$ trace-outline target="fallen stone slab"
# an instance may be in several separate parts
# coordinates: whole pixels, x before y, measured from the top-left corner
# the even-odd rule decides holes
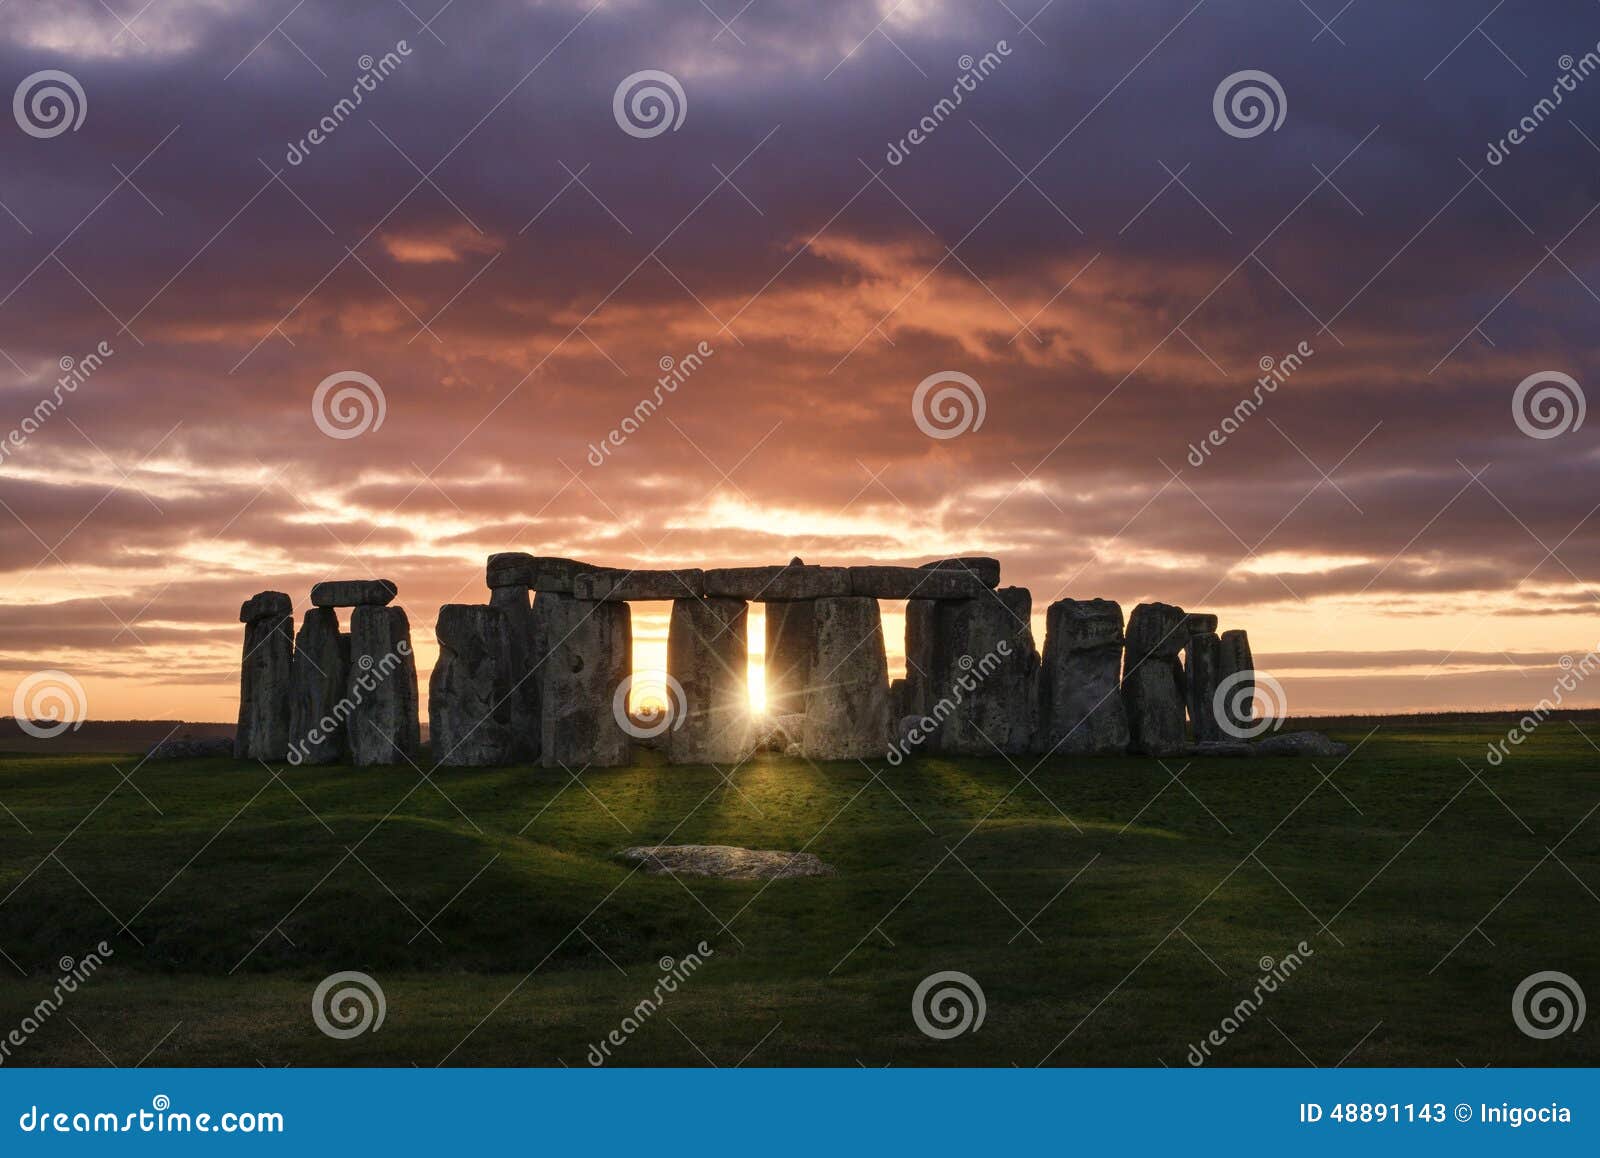
[[[234,756],[234,741],[226,736],[205,738],[187,737],[174,737],[163,740],[150,749],[143,759],[150,761],[227,757]]]
[[[876,566],[857,566],[849,568],[851,595],[891,600],[914,599],[972,599],[986,594],[990,589],[983,579],[969,571],[912,567]]]
[[[711,845],[657,845],[624,849],[616,855],[625,863],[638,865],[649,875],[671,874],[737,880],[764,880],[806,877],[829,877],[837,875],[836,870],[812,853],[774,850],[754,850],[733,846]]]
[[[535,556],[522,552],[504,552],[489,555],[486,568],[486,581],[489,588],[508,587],[523,587],[536,592],[572,593],[574,581],[578,575],[596,570],[594,564],[558,557]]]
[[[314,606],[326,608],[388,605],[397,595],[397,586],[393,581],[385,579],[370,580],[344,580],[326,581],[315,584],[311,590],[310,601]]]
[[[791,601],[851,595],[849,572],[847,568],[815,566],[792,563],[787,565],[711,569],[704,572],[703,583],[705,596],[765,602]]]
[[[637,570],[605,569],[588,571],[577,576],[573,585],[573,597],[583,600],[604,601],[660,601],[703,596],[705,592],[705,573],[698,569],[658,570]]]
[[[1336,741],[1321,733],[1312,731],[1298,731],[1273,735],[1257,741],[1251,745],[1254,756],[1321,757],[1340,757],[1350,754],[1349,745]]]
[[[1184,754],[1197,757],[1238,757],[1247,758],[1256,755],[1256,746],[1243,741],[1205,741],[1194,744]]]
[[[1000,560],[991,557],[971,556],[948,558],[921,564],[918,569],[927,570],[945,570],[974,575],[986,586],[992,589],[999,587],[1000,577]]]
[[[1118,754],[1126,751],[1130,740],[1127,712],[1120,686],[1124,639],[1122,610],[1118,603],[1103,599],[1081,600],[1064,599],[1051,604],[1046,615],[1046,637],[1039,679],[1039,734],[1035,749],[1041,754]]]
[[[247,624],[262,619],[289,615],[292,611],[292,602],[288,594],[276,591],[264,591],[253,596],[242,604],[239,616],[239,622]]]

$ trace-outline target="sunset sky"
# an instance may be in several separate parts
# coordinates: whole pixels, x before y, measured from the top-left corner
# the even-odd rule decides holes
[[[240,601],[263,588],[291,592],[299,614],[318,579],[379,576],[397,581],[427,678],[439,605],[485,600],[484,557],[511,549],[624,566],[916,562],[956,552],[999,556],[1005,583],[1032,589],[1039,644],[1047,603],[1065,597],[1171,601],[1250,631],[1258,665],[1283,681],[1291,713],[1522,706],[1550,693],[1560,662],[1600,644],[1597,419],[1548,439],[1525,434],[1513,409],[1518,383],[1548,371],[1595,383],[1600,276],[1600,76],[1558,83],[1600,39],[1594,0],[1250,3],[1215,0],[771,0],[267,1],[11,0],[0,8],[0,74],[8,93],[41,69],[67,72],[83,90],[82,125],[48,137],[0,121],[0,700],[32,671],[58,667],[83,683],[90,716],[230,720],[237,711]],[[317,384],[344,370],[371,376],[384,398],[383,423],[344,439],[323,433],[312,411]],[[1212,101],[1224,79],[1245,69],[1269,73],[1284,93],[1281,125],[1252,136],[1224,132]],[[931,438],[912,414],[917,384],[942,371],[970,375],[985,402],[982,426]],[[681,124],[652,135],[625,131],[613,106],[619,84],[644,69],[671,74],[683,91]],[[1209,455],[1190,454],[1255,390],[1261,364],[1312,351]],[[697,347],[712,351],[618,447],[592,452]],[[33,432],[4,441],[101,342],[112,352]],[[640,667],[662,662],[667,606],[636,607]],[[386,53],[396,63],[346,116],[333,109]],[[892,673],[902,665],[900,608],[885,605]],[[1489,146],[1535,115],[1534,127],[1490,163]]]

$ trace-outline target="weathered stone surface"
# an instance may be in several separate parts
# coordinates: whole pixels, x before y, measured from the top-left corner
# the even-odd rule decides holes
[[[1123,694],[1128,717],[1131,746],[1137,751],[1154,756],[1179,752],[1185,745],[1186,691],[1178,655],[1187,641],[1187,615],[1179,608],[1161,603],[1139,604],[1128,619]]]
[[[1033,746],[1036,723],[1036,694],[1039,660],[1030,625],[1032,599],[1028,589],[1009,586],[969,600],[939,602],[936,611],[934,659],[925,693],[927,705],[923,712],[938,724],[936,737],[926,748],[948,755],[1026,754]]]
[[[541,591],[534,606],[538,647],[542,654],[540,699],[542,728],[540,761],[545,768],[563,766],[576,773],[586,766],[615,766],[630,763],[632,739],[624,729],[625,705],[618,706],[617,692],[630,675],[632,654],[631,612],[626,603],[582,600],[569,595]]]
[[[440,652],[430,677],[428,704],[432,758],[436,766],[488,766],[509,762],[512,750],[513,693],[511,632],[507,612],[490,605],[445,604],[440,610],[435,630]]]
[[[642,866],[643,871],[652,875],[670,874],[740,880],[759,880],[836,875],[836,870],[811,853],[773,850],[754,850],[731,846],[707,845],[657,846],[627,848],[616,854],[623,862]]]
[[[852,595],[880,599],[971,599],[985,594],[989,589],[981,578],[967,571],[913,567],[875,566],[858,566],[848,568]]]
[[[1217,632],[1218,618],[1215,614],[1201,613],[1188,613],[1186,617],[1186,630],[1189,635],[1197,635]]]
[[[1213,631],[1190,634],[1185,647],[1184,667],[1189,718],[1195,742],[1220,741],[1230,734],[1225,732],[1216,699],[1221,659],[1221,641]],[[1190,616],[1191,621],[1202,617]]]
[[[814,603],[807,601],[768,604],[765,609],[765,653],[764,668],[767,712],[774,715],[804,714],[806,689],[809,685],[815,656],[815,620]]]
[[[785,752],[791,744],[798,744],[803,734],[804,714],[768,715],[760,721],[756,729],[756,747],[758,751]]]
[[[491,589],[504,586],[525,588],[535,592],[572,593],[575,579],[580,574],[596,570],[593,564],[559,557],[534,556],[523,552],[503,552],[489,556],[486,568],[486,582]]]
[[[660,570],[639,570],[605,569],[580,573],[574,581],[573,594],[578,600],[617,601],[636,600],[651,601],[703,596],[705,592],[705,573],[698,569]]]
[[[281,612],[256,616],[246,621],[241,668],[240,706],[233,752],[237,758],[273,761],[283,760],[287,756],[291,702],[291,673],[293,642],[293,619],[288,610],[288,596],[269,591],[255,597],[244,606],[256,603],[285,608]]]
[[[845,596],[851,594],[849,573],[847,568],[789,564],[780,566],[764,566],[712,569],[704,572],[704,592],[707,597],[722,597],[765,602],[771,602]]]
[[[393,581],[385,579],[369,580],[340,580],[319,582],[312,587],[310,601],[314,606],[323,608],[388,605],[397,595],[397,586]]]
[[[946,570],[975,575],[984,585],[992,589],[999,587],[1000,577],[1000,560],[990,557],[971,556],[942,559],[920,565],[920,569],[937,570]]]
[[[239,616],[240,623],[248,623],[261,619],[278,617],[292,613],[292,602],[288,594],[276,591],[264,591],[253,596],[242,604]]]
[[[667,671],[683,690],[683,719],[666,734],[668,759],[673,763],[735,763],[749,754],[751,742],[748,679],[748,603],[741,599],[682,598],[673,601],[668,634]]]
[[[350,657],[350,636],[341,632],[336,611],[327,607],[312,607],[305,612],[296,640],[292,671],[292,696],[288,759],[295,764],[325,764],[340,761],[347,749],[347,714],[351,708],[346,698]]]
[[[539,754],[541,723],[539,697],[540,679],[534,663],[536,644],[535,621],[527,587],[504,586],[490,589],[489,604],[505,614],[510,656],[510,743],[508,754],[512,760],[536,760]]]
[[[364,766],[406,763],[414,758],[420,743],[418,684],[408,618],[404,610],[396,607],[359,606],[352,612],[350,638],[351,657],[347,695],[353,709],[347,723],[348,746],[353,764]]]
[[[150,749],[144,758],[145,761],[154,761],[227,757],[234,756],[234,740],[227,737],[203,737],[181,736],[163,740]]]
[[[803,753],[811,759],[834,760],[879,757],[886,751],[890,736],[887,665],[881,620],[877,601],[863,596],[815,600],[815,651],[811,677],[807,685]]]
[[[1125,752],[1131,737],[1120,683],[1124,641],[1122,611],[1118,603],[1105,599],[1081,600],[1064,599],[1052,604],[1047,611],[1046,636],[1039,686],[1040,724],[1036,749],[1043,754],[1108,754]]]
[[[1247,758],[1255,755],[1255,745],[1242,741],[1228,740],[1226,741],[1209,741],[1197,743],[1186,750],[1186,754],[1198,757],[1219,757],[1226,758],[1243,757]]]
[[[1228,726],[1234,735],[1242,735],[1251,727],[1254,715],[1254,694],[1255,690],[1253,660],[1247,633],[1243,630],[1230,630],[1220,635],[1220,654],[1218,672],[1219,683],[1228,682],[1229,690],[1225,696],[1224,713]]]
[[[1341,757],[1349,754],[1349,745],[1334,740],[1321,733],[1310,731],[1300,731],[1276,734],[1260,740],[1251,745],[1254,754],[1258,756],[1325,757]]]
[[[928,694],[934,669],[937,640],[937,601],[929,599],[912,599],[906,603],[905,624],[906,684],[896,718],[906,715],[922,716],[931,705]]]

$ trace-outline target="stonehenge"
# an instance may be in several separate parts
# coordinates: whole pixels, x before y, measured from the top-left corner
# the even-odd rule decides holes
[[[1035,645],[1030,591],[1001,584],[1001,562],[983,555],[941,558],[915,566],[785,564],[701,569],[604,567],[566,558],[503,551],[487,558],[485,601],[443,605],[434,628],[439,654],[427,685],[428,756],[434,768],[534,764],[568,771],[630,764],[639,745],[658,748],[669,765],[735,765],[767,749],[814,760],[986,757],[1226,754],[1252,719],[1253,659],[1244,630],[1218,631],[1218,617],[1156,602],[1140,603],[1125,620],[1120,604],[1106,599],[1058,599],[1045,608],[1043,649]],[[288,594],[262,591],[239,609],[245,632],[235,757],[294,763],[418,764],[424,760],[416,666],[409,621],[390,579],[327,580],[314,585],[297,636]],[[659,717],[633,713],[633,602],[670,602],[666,681],[669,704]],[[751,712],[747,671],[751,603],[764,611],[765,719]],[[880,600],[905,600],[905,677],[890,684]]]

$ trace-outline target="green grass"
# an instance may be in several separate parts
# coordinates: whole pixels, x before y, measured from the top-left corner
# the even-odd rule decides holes
[[[1184,1065],[1186,1056],[1253,988],[1261,957],[1281,958],[1303,940],[1315,952],[1212,1057],[1223,1065],[1574,1065],[1600,1062],[1600,1023],[1545,1042],[1522,1035],[1511,1018],[1511,992],[1527,974],[1557,968],[1600,993],[1600,753],[1566,720],[1550,720],[1499,769],[1484,765],[1484,747],[1508,722],[1485,717],[1448,723],[1388,720],[1350,759],[1168,762],[1137,760],[1048,760],[1027,781],[1005,760],[927,760],[892,770],[763,758],[732,773],[649,764],[583,775],[533,769],[441,770],[435,788],[410,769],[286,768],[278,780],[260,765],[219,761],[143,765],[124,783],[137,758],[0,756],[0,913],[0,1039],[52,990],[57,961],[108,941],[115,956],[6,1060],[6,1065],[201,1064],[583,1065],[588,1052],[655,988],[659,957],[682,958],[704,940],[715,952],[620,1048],[612,1064],[913,1065]],[[612,859],[617,848],[661,841],[811,850],[838,868],[837,878],[772,882],[681,881],[635,873]],[[312,989],[338,969],[372,973],[388,999],[383,1028],[343,1042],[323,1035],[310,1018]],[[982,985],[988,1012],[980,1030],[941,1042],[921,1033],[910,1015],[917,982],[937,970],[963,970]],[[1354,744],[1378,721],[1334,730]]]

